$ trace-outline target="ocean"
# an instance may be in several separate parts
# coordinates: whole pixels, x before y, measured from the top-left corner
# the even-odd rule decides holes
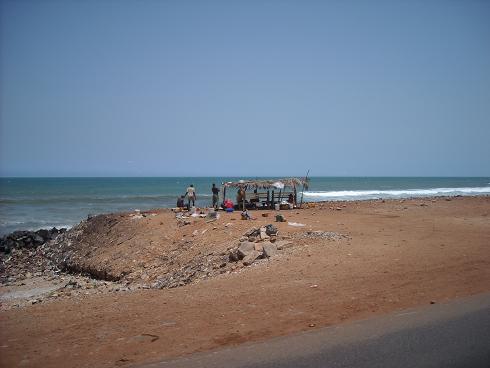
[[[90,214],[95,214],[175,206],[177,197],[184,194],[187,186],[192,183],[197,189],[197,206],[206,206],[211,204],[210,184],[241,179],[226,177],[155,177],[153,178],[0,178],[0,236],[15,230],[33,230],[41,228],[60,227],[69,227],[75,225]],[[380,198],[396,198],[467,195],[490,195],[490,177],[453,178],[419,177],[311,177],[309,190],[304,193],[304,201],[343,200],[362,200]],[[235,200],[233,191],[230,199]]]

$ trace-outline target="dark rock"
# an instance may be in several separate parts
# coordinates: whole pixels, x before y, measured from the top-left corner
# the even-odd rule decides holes
[[[278,230],[274,225],[270,224],[265,226],[266,232],[267,235],[269,236],[273,235],[277,235]]]
[[[238,255],[237,251],[231,251],[229,255],[229,260],[232,262],[236,262],[240,260],[240,256]]]
[[[252,228],[244,234],[244,236],[249,237],[256,237],[260,235],[260,228]]]
[[[35,234],[34,234],[32,238],[34,244],[36,245],[40,245],[44,243],[45,241],[45,239],[39,235]]]
[[[47,240],[51,239],[51,234],[49,230],[45,229],[41,229],[37,231],[36,230],[36,234],[41,237],[45,240]]]

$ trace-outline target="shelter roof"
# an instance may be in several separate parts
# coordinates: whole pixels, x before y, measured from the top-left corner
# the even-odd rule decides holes
[[[285,187],[295,187],[304,185],[306,188],[308,184],[308,181],[302,178],[297,178],[291,177],[293,178],[271,179],[257,179],[255,180],[247,179],[234,182],[226,182],[222,184],[226,187],[245,188],[251,188],[249,187],[260,189],[282,189]]]

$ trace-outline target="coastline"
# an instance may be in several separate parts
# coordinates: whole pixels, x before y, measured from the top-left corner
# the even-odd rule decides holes
[[[183,194],[190,183],[194,184],[198,191],[197,206],[202,207],[211,205],[212,199],[210,190],[212,183],[221,183],[240,179],[229,177],[177,177],[173,178],[0,178],[0,236],[19,230],[35,230],[54,227],[71,227],[92,214],[124,212],[139,209],[143,211],[154,208],[171,207],[175,205],[177,197]],[[390,177],[312,177],[309,187],[304,196],[304,201],[356,200],[375,199],[380,197],[385,199],[420,198],[427,196],[490,194],[490,177]],[[228,192],[228,197],[234,200],[234,193]]]
[[[78,232],[79,239],[58,254],[46,246],[40,254],[25,257],[43,256],[50,252],[51,259],[57,262],[68,255],[81,270],[92,271],[97,279],[64,271],[17,278],[0,286],[0,295],[21,296],[34,289],[47,292],[25,298],[2,299],[1,338],[8,346],[2,355],[1,365],[14,365],[27,358],[32,366],[56,366],[64,362],[65,353],[75,357],[67,366],[90,364],[101,366],[133,364],[298,332],[309,329],[366,317],[404,308],[489,291],[490,196],[467,196],[386,200],[314,202],[301,210],[282,211],[287,223],[274,223],[275,211],[250,211],[258,220],[241,221],[238,212],[221,215],[218,220],[207,223],[205,219],[191,218],[182,226],[169,209],[142,212],[141,218],[127,212],[97,216],[70,230],[66,234]],[[249,266],[229,261],[229,256],[248,229],[271,223],[279,229],[277,240],[290,243],[270,258],[258,259]],[[184,285],[164,284],[162,289],[153,286],[165,272]],[[287,222],[305,224],[301,227],[290,226]],[[147,335],[158,336],[154,342]]]

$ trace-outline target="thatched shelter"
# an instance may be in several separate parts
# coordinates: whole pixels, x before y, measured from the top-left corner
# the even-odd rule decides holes
[[[233,182],[226,182],[222,183],[223,191],[223,201],[226,197],[226,192],[227,188],[237,188],[239,193],[241,190],[243,194],[237,194],[237,197],[240,197],[242,203],[236,204],[243,208],[257,208],[257,204],[264,208],[274,208],[275,203],[281,203],[283,198],[288,198],[289,202],[297,205],[297,193],[299,187],[303,190],[308,188],[308,178],[292,178],[272,179],[246,179]],[[253,195],[250,199],[250,201],[246,201],[245,192],[248,190],[253,190]],[[267,191],[259,193],[258,190]]]

